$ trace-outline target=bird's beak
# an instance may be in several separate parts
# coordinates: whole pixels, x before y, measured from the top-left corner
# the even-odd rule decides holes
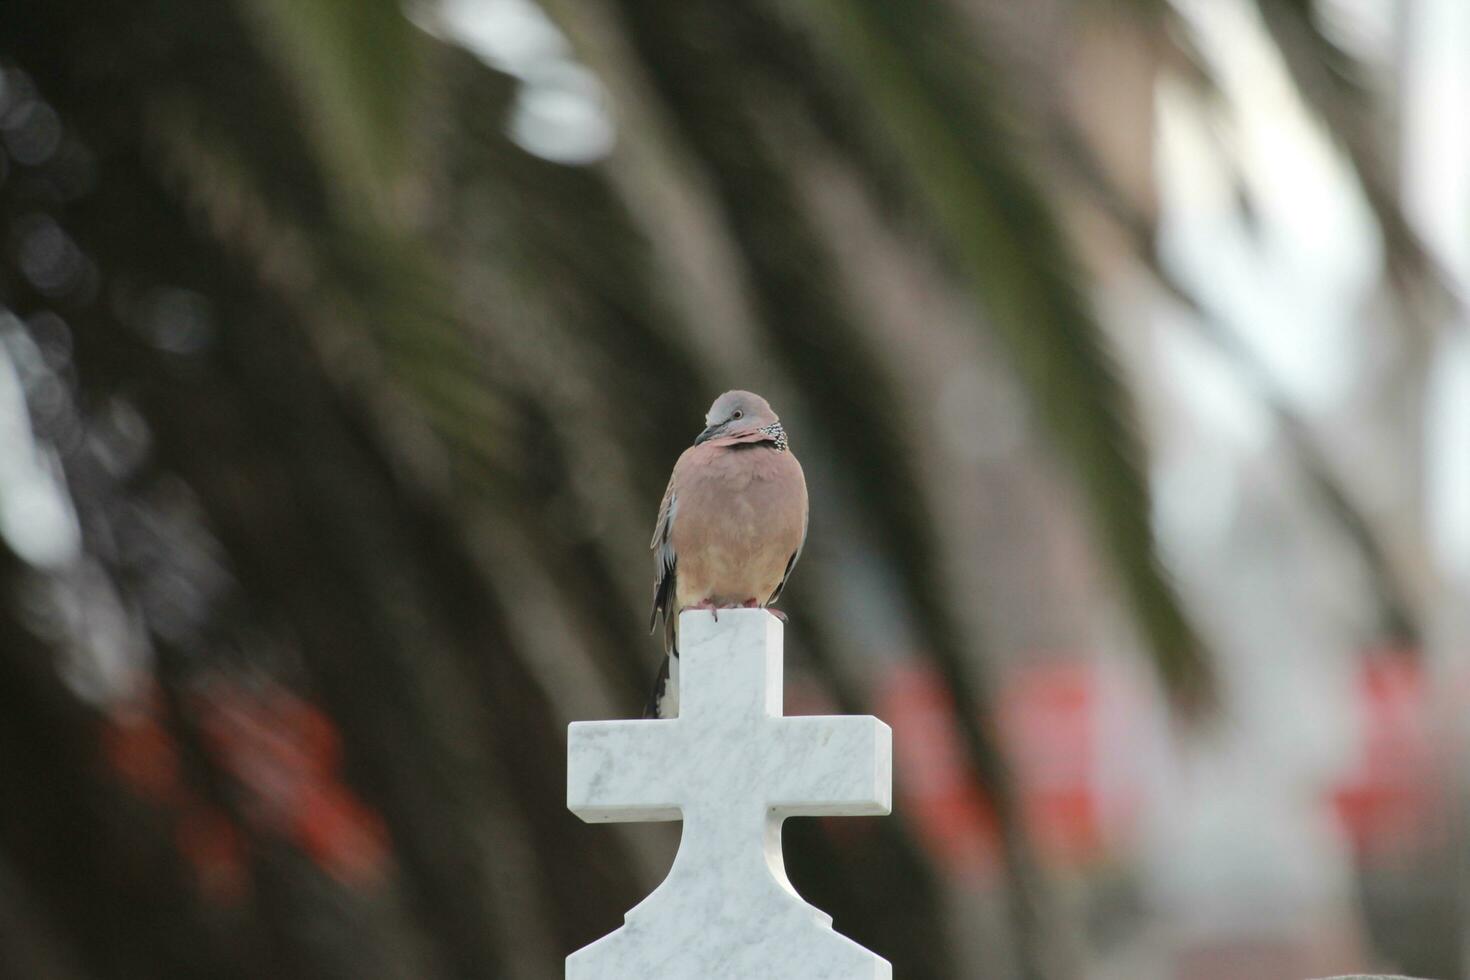
[[[698,445],[703,443],[714,437],[723,425],[712,425],[703,430],[694,440],[694,444]]]

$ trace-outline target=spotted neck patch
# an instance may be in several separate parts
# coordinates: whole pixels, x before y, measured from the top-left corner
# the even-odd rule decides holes
[[[780,420],[760,428],[760,432],[772,438],[774,451],[785,452],[788,448],[788,440]]]

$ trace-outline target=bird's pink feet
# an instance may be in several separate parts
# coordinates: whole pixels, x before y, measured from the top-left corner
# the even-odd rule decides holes
[[[717,602],[712,599],[701,599],[693,605],[687,605],[679,611],[690,610],[709,610],[717,624],[720,620],[720,610],[758,610],[762,608],[785,624],[786,614],[767,605],[760,605],[760,599],[746,599],[738,605],[732,605],[727,602]]]
[[[788,622],[788,617],[782,610],[767,606],[763,607],[757,599],[751,598],[742,603],[742,608],[765,608],[767,612],[774,616],[779,620],[784,623]]]
[[[700,609],[710,611],[715,622],[718,622],[718,612],[721,607],[715,604],[713,600],[709,599],[705,599],[687,608],[692,609]]]

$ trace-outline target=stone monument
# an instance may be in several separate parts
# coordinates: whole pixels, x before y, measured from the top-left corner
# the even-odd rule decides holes
[[[871,716],[782,716],[782,622],[764,609],[732,609],[683,612],[680,617],[679,716],[673,719],[581,722],[569,726],[568,807],[587,822],[683,820],[681,842],[669,875],[652,894],[625,915],[624,926],[567,957],[567,980],[890,980],[888,962],[832,930],[830,917],[801,899],[786,878],[781,848],[781,825],[787,816],[883,815],[891,809],[891,730]]]

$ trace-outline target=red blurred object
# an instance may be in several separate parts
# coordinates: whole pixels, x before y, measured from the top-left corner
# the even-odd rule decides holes
[[[104,720],[99,733],[103,758],[118,780],[139,796],[172,816],[175,847],[193,871],[199,892],[211,901],[235,905],[246,897],[251,883],[243,835],[228,813],[207,801],[186,783],[179,745],[167,725],[167,706],[156,684],[147,688],[139,698],[116,705]]]
[[[141,797],[159,806],[177,806],[183,804],[185,792],[181,779],[181,766],[178,747],[151,702],[121,710],[106,718],[100,733],[102,755],[114,775]]]
[[[1118,725],[1120,704],[1107,709],[1108,691],[1102,665],[1072,658],[1025,664],[1012,672],[996,694],[1000,734],[1019,787],[1023,817],[1044,858],[1075,867],[1096,860],[1129,824],[1141,799],[1145,776],[1138,749],[1147,747]],[[1390,651],[1364,659],[1358,679],[1356,702],[1362,733],[1355,765],[1330,798],[1361,854],[1372,856],[1422,845],[1435,802],[1433,733],[1424,668],[1415,656]],[[880,713],[894,728],[898,803],[908,811],[936,859],[964,874],[984,873],[994,868],[998,854],[995,812],[970,775],[956,726],[955,707],[944,682],[926,665],[910,661],[895,668],[885,685]],[[1128,704],[1142,703],[1143,693],[1119,691]]]
[[[250,874],[243,835],[228,814],[219,807],[196,800],[181,815],[175,829],[175,842],[179,851],[193,868],[199,890],[208,898],[222,904],[237,904],[246,898],[250,884]]]
[[[1393,652],[1371,656],[1362,663],[1357,681],[1357,704],[1361,733],[1355,765],[1331,799],[1360,854],[1372,855],[1401,850],[1419,843],[1433,804],[1433,747],[1427,686],[1421,660],[1404,653]]]
[[[364,884],[384,869],[389,852],[389,840],[384,822],[341,781],[339,770],[342,760],[340,736],[328,715],[286,688],[270,683],[249,685],[221,681],[199,696],[197,705],[206,742],[220,765],[236,779],[246,795],[242,806],[252,823],[265,831],[289,839],[322,868],[347,883]]]
[[[900,805],[909,811],[921,835],[942,864],[961,874],[983,874],[993,869],[999,852],[995,816],[986,798],[970,776],[955,723],[955,708],[949,691],[934,673],[922,665],[907,663],[895,669],[884,688],[879,713],[894,729],[895,774]]]
[[[1026,818],[1042,852],[1067,863],[1084,863],[1099,856],[1103,843],[1102,807],[1099,780],[1099,711],[1098,677],[1092,664],[1078,661],[1061,661],[1032,665],[1016,674],[1003,690],[1000,704],[1002,731],[1021,784]]]
[[[197,716],[204,749],[210,760],[232,779],[237,789],[240,813],[247,828],[289,840],[328,873],[351,885],[368,884],[386,867],[391,845],[385,822],[341,780],[342,749],[340,735],[330,717],[318,707],[279,684],[218,678],[189,698],[190,712]],[[218,901],[237,901],[250,886],[245,834],[223,809],[208,802],[187,784],[178,744],[168,726],[167,706],[156,687],[136,702],[118,706],[106,719],[100,732],[102,756],[116,776],[136,794],[173,815],[176,847],[198,876],[201,892]]]
[[[1060,864],[1081,865],[1099,858],[1104,850],[1107,812],[1131,812],[1139,790],[1139,782],[1108,788],[1102,770],[1100,677],[1096,666],[1084,660],[1053,660],[1016,669],[1000,690],[997,703],[1001,738],[1018,783],[1024,820],[1043,857]],[[965,874],[981,874],[993,869],[998,853],[996,817],[989,800],[970,776],[957,729],[954,703],[942,679],[926,666],[910,663],[895,669],[885,689],[882,713],[895,730],[896,775],[901,804],[910,809],[923,837],[942,862]]]
[[[383,869],[388,853],[388,838],[385,826],[378,815],[340,787],[329,785],[316,785],[305,792],[292,816],[291,836],[316,863],[342,881],[353,884],[364,884],[373,880]]]

